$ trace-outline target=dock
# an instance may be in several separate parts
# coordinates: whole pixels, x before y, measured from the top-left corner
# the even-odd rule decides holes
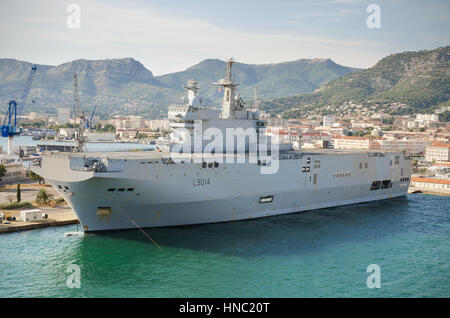
[[[54,226],[61,226],[73,224],[77,224],[79,222],[77,217],[70,207],[66,206],[59,206],[54,208],[46,207],[41,207],[42,213],[46,213],[49,217],[47,219],[36,221],[30,222],[12,221],[8,224],[0,223],[0,234],[9,233],[19,231],[42,228]]]

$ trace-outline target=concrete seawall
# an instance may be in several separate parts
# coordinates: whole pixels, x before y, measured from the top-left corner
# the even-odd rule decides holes
[[[40,208],[42,212],[48,214],[48,219],[32,222],[28,222],[12,221],[8,224],[0,223],[0,234],[13,232],[34,229],[47,227],[54,226],[61,226],[73,224],[78,224],[78,219],[75,214],[70,207],[64,206],[59,206],[54,208],[47,208],[49,207]]]

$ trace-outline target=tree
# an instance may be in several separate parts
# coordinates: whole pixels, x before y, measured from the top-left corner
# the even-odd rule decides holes
[[[21,194],[20,183],[18,183],[17,186],[17,202],[21,202]]]
[[[31,180],[38,181],[40,185],[44,179],[42,177],[30,170],[29,172],[29,176]]]
[[[148,135],[143,133],[138,133],[137,135],[137,139],[143,139],[148,138]]]
[[[44,189],[41,189],[37,195],[36,198],[36,203],[41,204],[49,204],[51,200],[53,197],[53,195],[49,193]]]
[[[4,165],[0,164],[0,181],[3,179],[1,179],[4,175],[5,177],[6,171],[6,167],[5,169]]]
[[[110,124],[106,124],[104,127],[104,130],[108,132],[115,132],[116,130],[114,126]]]

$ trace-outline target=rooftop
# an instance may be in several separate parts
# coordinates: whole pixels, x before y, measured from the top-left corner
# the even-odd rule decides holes
[[[448,179],[427,178],[418,177],[412,177],[411,180],[413,182],[423,182],[428,183],[443,184],[450,185],[450,180]]]

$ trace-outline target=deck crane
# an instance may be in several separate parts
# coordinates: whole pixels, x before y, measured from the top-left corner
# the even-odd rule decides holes
[[[7,151],[8,155],[12,155],[14,150],[13,147],[13,138],[15,135],[19,135],[22,131],[21,127],[17,127],[17,116],[19,112],[19,106],[23,107],[24,102],[25,103],[31,88],[33,79],[37,69],[37,65],[33,65],[26,81],[22,94],[21,99],[17,102],[14,100],[10,100],[8,105],[8,109],[2,124],[1,129],[2,137],[8,137],[8,147]]]
[[[73,150],[73,152],[82,152],[84,149],[85,142],[85,138],[84,134],[86,125],[86,120],[84,111],[80,111],[79,101],[78,86],[77,74],[75,72],[74,74],[74,114],[73,114],[75,118],[80,118],[80,125],[77,133],[76,140],[76,144]]]

